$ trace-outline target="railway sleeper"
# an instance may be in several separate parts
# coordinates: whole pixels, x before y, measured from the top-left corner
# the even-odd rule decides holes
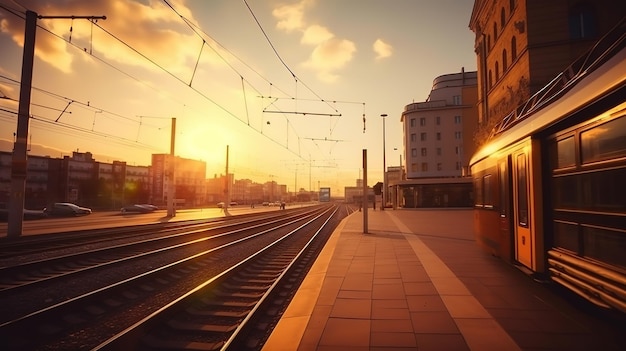
[[[246,308],[250,308],[254,307],[257,301],[225,301],[219,300],[201,299],[201,302],[207,305],[208,306],[218,306],[231,307]]]
[[[244,318],[249,312],[249,310],[241,311],[234,311],[214,310],[200,309],[193,307],[188,308],[184,311],[192,316],[207,317],[217,317],[240,318]]]
[[[242,271],[237,274],[246,277],[262,278],[271,279],[276,279],[280,274],[281,273],[275,274],[277,273],[272,274],[268,273],[262,273],[258,271],[252,271],[248,268],[247,271]]]
[[[238,324],[223,325],[215,324],[196,323],[190,322],[186,322],[174,319],[167,322],[167,325],[171,328],[175,330],[184,331],[201,332],[220,333],[229,333],[233,331],[237,328]]]
[[[252,279],[244,278],[237,276],[236,276],[232,278],[232,280],[244,283],[270,285],[276,280],[274,279]]]
[[[229,297],[242,298],[253,299],[257,299],[261,298],[264,294],[265,290],[261,291],[258,291],[259,289],[256,289],[258,292],[240,292],[236,291],[236,289],[232,291],[225,291],[220,289],[216,289],[214,292],[215,295],[219,297],[224,297],[228,298]]]
[[[253,284],[247,285],[235,285],[228,283],[223,283],[225,284],[221,285],[227,289],[236,290],[256,290],[254,291],[261,290],[268,290],[271,286],[271,284],[267,284],[261,285],[262,284],[252,285]]]
[[[142,338],[143,344],[149,348],[153,349],[172,350],[189,350],[206,351],[219,350],[224,345],[224,341],[216,342],[199,342],[179,341],[175,340],[158,338],[151,335],[149,335]]]

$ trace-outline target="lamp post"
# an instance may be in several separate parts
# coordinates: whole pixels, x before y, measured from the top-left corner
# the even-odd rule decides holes
[[[385,117],[387,117],[387,114],[381,114],[382,119],[383,123],[383,182],[381,210],[385,210],[384,209],[386,202],[386,198],[385,194],[387,191],[387,183],[386,162],[385,141]]]

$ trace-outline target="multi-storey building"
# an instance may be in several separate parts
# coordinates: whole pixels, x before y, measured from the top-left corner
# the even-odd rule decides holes
[[[386,198],[391,200],[393,206],[420,207],[470,206],[471,180],[465,177],[470,157],[475,150],[473,139],[477,122],[477,72],[462,72],[439,76],[433,82],[433,86],[427,101],[410,104],[406,106],[401,118],[403,126],[406,178],[394,181],[390,180]]]
[[[174,196],[177,206],[194,206],[206,203],[206,163],[203,161],[187,159],[167,154],[152,154],[152,178],[151,193],[154,204],[162,206],[168,204],[169,188],[170,182],[174,181]],[[172,160],[174,163],[174,175],[170,177],[170,167]]]
[[[511,0],[475,0],[469,26],[475,34],[475,50],[477,57],[478,83],[478,106],[479,128],[476,140],[480,145],[487,140],[494,126],[545,86],[594,44],[602,35],[610,30],[624,15],[624,0],[567,1]]]

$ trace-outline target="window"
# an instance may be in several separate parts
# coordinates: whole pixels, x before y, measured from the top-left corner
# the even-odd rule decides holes
[[[518,196],[517,201],[518,217],[518,225],[525,227],[528,227],[529,223],[528,216],[528,209],[527,186],[526,159],[526,154],[521,154],[517,156],[517,192]]]
[[[483,201],[484,205],[489,207],[493,207],[493,202],[491,186],[491,176],[490,174],[483,176],[483,190],[484,192],[483,197]]]
[[[621,117],[594,127],[590,129],[583,131],[580,135],[582,162],[583,164],[593,162],[612,159],[626,156],[626,143],[623,141],[626,140],[626,116]]]
[[[410,121],[410,127],[415,127],[415,118],[411,118]]]
[[[420,136],[420,140],[422,141],[426,141],[427,139],[427,133],[421,133]]]
[[[461,116],[454,116],[454,123],[456,124],[460,124],[461,122]]]
[[[428,164],[427,162],[423,162],[422,164],[421,162],[421,171],[423,172],[427,172],[428,170]]]
[[[564,139],[560,140],[556,142],[556,168],[561,168],[574,166],[576,165],[575,150],[575,141],[573,135]]]
[[[489,70],[488,77],[488,84],[489,88],[492,88],[493,85],[492,72],[493,71]]]
[[[512,61],[516,60],[517,56],[516,39],[516,38],[514,35],[511,40],[511,45]]]
[[[461,168],[461,166],[460,162],[457,161],[455,165],[455,169],[458,170],[462,169]]]
[[[437,163],[437,171],[441,171],[442,169],[442,164],[441,163]]]
[[[495,67],[495,80],[498,81],[499,79],[499,64],[496,60]]]
[[[411,172],[417,172],[418,170],[417,163],[412,163],[411,166]]]
[[[426,124],[426,119],[425,117],[421,117],[420,120],[420,126],[425,126]]]
[[[499,188],[499,211],[501,217],[507,217],[508,213],[508,205],[507,201],[508,187],[508,180],[507,182],[508,175],[506,167],[507,165],[507,161],[500,161],[499,166],[498,178]]]
[[[595,22],[593,17],[591,8],[586,4],[579,4],[571,9],[569,15],[569,23],[570,37],[573,39],[578,39],[591,38],[595,36]]]
[[[505,22],[505,9],[503,8],[501,8],[500,19],[500,29],[502,30],[504,28]]]
[[[415,132],[414,134],[413,132],[410,136],[410,140],[411,142],[415,142],[417,141],[416,136]]]
[[[455,149],[455,154],[458,155],[459,155],[460,151],[460,147],[458,146],[456,146]]]
[[[455,139],[461,139],[461,133],[460,131],[456,131],[455,134]]]
[[[515,0],[510,0],[509,3],[510,10],[508,10],[512,13],[514,9],[515,5]]]
[[[421,156],[425,156],[423,157],[427,156],[427,148],[421,148]]]
[[[494,45],[496,40],[497,42],[498,34],[497,36],[498,31],[497,30],[497,25],[495,21],[493,24],[493,29],[494,43]]]
[[[438,132],[436,134],[436,140],[441,140],[441,134],[442,133]]]
[[[417,157],[417,150],[416,148],[412,148],[411,151],[411,156],[413,157]]]
[[[452,97],[453,103],[453,105],[461,105],[461,96],[459,95],[455,95]]]
[[[503,69],[503,75],[507,68],[508,65],[507,60],[507,53],[506,49],[503,49],[502,55]]]
[[[442,152],[442,150],[439,146],[436,150],[437,156],[441,156]]]
[[[440,125],[440,116],[437,116],[436,119],[436,125]]]

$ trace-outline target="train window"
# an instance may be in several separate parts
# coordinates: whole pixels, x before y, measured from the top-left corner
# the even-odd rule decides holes
[[[491,178],[491,177],[490,173],[489,175],[485,175],[483,178],[483,202],[485,206],[485,207],[492,208],[493,206]]]
[[[517,156],[517,202],[518,224],[519,226],[528,227],[529,224],[528,215],[527,177],[526,162],[526,154],[521,154]]]
[[[586,173],[578,176],[581,186],[582,205],[586,209],[597,211],[602,211],[623,213],[626,212],[626,188],[623,183],[626,178],[626,168],[620,168],[618,169],[602,170]]]
[[[580,135],[581,146],[582,162],[587,163],[612,159],[620,157],[626,157],[626,115],[582,132]]]
[[[578,254],[580,253],[579,227],[576,223],[558,221],[554,221],[554,246],[566,249]]]
[[[575,141],[573,135],[564,139],[557,141],[556,146],[557,150],[556,151],[557,156],[556,163],[556,168],[560,168],[571,167],[576,165],[575,149]]]
[[[483,202],[483,195],[482,182],[482,178],[480,177],[476,177],[478,178],[474,178],[475,201],[475,206],[481,206],[482,208]]]
[[[578,177],[569,175],[570,176],[560,176],[554,178],[554,184],[553,199],[555,208],[576,208],[580,206],[578,199],[579,190],[577,185]]]
[[[499,211],[501,217],[507,217],[507,200],[506,202],[507,196],[507,177],[506,162],[501,162],[499,165],[498,181],[499,183]]]
[[[584,256],[595,259],[624,268],[626,268],[626,255],[624,255],[624,248],[626,245],[626,232],[622,231],[610,230],[587,226],[583,226]]]

